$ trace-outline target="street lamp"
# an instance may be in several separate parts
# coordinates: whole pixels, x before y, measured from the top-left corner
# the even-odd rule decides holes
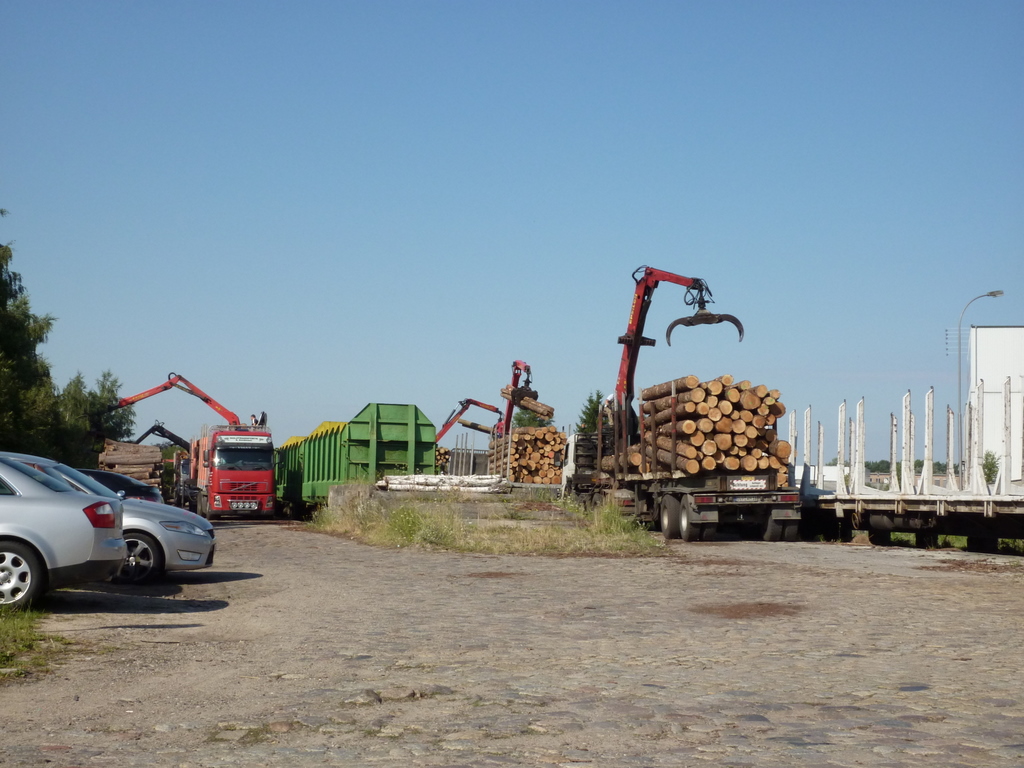
[[[963,437],[962,418],[963,401],[962,396],[962,336],[961,327],[963,316],[970,304],[981,298],[988,297],[999,297],[1003,295],[1003,290],[995,290],[975,297],[968,302],[961,313],[958,323],[958,423],[958,449],[957,456],[961,486],[964,481],[963,453],[962,448]]]

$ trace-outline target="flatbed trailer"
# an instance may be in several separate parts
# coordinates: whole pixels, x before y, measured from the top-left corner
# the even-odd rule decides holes
[[[805,414],[804,435],[804,472],[800,490],[804,506],[805,534],[837,529],[845,538],[855,531],[866,531],[873,542],[885,543],[893,532],[916,533],[919,546],[935,546],[940,535],[967,536],[969,550],[995,551],[999,539],[1024,539],[1024,482],[1013,476],[1010,458],[1012,441],[1022,439],[1010,429],[1010,390],[1007,382],[1003,449],[998,477],[990,485],[984,475],[980,426],[984,415],[969,406],[969,448],[963,473],[954,472],[955,415],[947,407],[947,474],[941,479],[932,473],[934,437],[934,391],[930,389],[926,397],[925,436],[923,470],[919,476],[914,473],[915,435],[910,392],[903,397],[902,431],[895,415],[891,415],[890,472],[886,489],[869,486],[864,467],[865,424],[863,399],[858,402],[855,421],[847,434],[846,405],[840,405],[838,466],[844,467],[833,489],[824,489],[821,445],[823,433],[819,425],[818,467],[812,472],[809,464],[811,425],[809,408]],[[847,446],[851,452],[848,465],[845,458]]]

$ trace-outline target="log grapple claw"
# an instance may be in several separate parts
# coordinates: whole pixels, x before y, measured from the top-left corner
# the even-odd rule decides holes
[[[715,324],[726,322],[733,324],[738,330],[739,334],[739,341],[742,341],[744,336],[744,329],[742,323],[734,316],[730,314],[715,314],[702,307],[694,315],[680,318],[672,322],[668,327],[666,333],[666,341],[669,346],[671,345],[671,334],[675,327],[682,325],[689,327],[707,324]]]

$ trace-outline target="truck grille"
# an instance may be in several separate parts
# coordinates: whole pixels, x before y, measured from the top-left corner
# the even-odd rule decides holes
[[[264,494],[269,491],[269,484],[264,481],[220,481],[219,493],[235,493]]]

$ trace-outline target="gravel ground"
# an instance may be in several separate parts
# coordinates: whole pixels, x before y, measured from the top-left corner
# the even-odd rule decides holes
[[[375,549],[279,523],[219,523],[217,565],[139,590],[111,586],[54,593],[45,628],[77,644],[51,675],[2,685],[1,766],[570,766],[1024,766],[1024,652],[1021,644],[1024,569],[1015,558],[827,544],[769,544],[747,541],[671,545],[669,557],[641,559],[485,556]]]

